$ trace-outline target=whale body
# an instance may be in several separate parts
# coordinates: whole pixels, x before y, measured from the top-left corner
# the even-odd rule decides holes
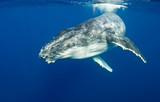
[[[130,39],[124,36],[126,30],[124,22],[123,22],[119,16],[113,13],[104,13],[104,14],[86,21],[74,27],[64,30],[60,31],[55,38],[54,38],[40,50],[39,57],[46,60],[46,62],[50,63],[54,63],[56,60],[68,58],[76,59],[80,59],[92,57],[94,61],[111,72],[112,72],[112,70],[107,64],[99,55],[112,48],[119,46],[126,50],[130,50],[131,51],[138,56],[146,63],[146,59],[145,58],[140,51]]]

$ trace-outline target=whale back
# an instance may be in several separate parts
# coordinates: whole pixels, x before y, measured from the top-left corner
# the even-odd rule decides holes
[[[110,34],[108,35],[113,34],[119,36],[123,36],[125,34],[126,30],[126,29],[125,25],[121,18],[117,15],[113,13],[104,13],[104,14],[96,18],[95,18],[102,28],[106,33],[106,34]]]
[[[60,31],[57,35],[56,38],[62,37],[63,35],[67,34],[68,36],[72,36],[78,34],[91,35],[91,36],[95,34],[99,34],[100,33],[105,32],[110,35],[111,33],[116,35],[120,36],[125,34],[126,28],[124,23],[121,18],[117,15],[113,13],[105,13],[99,16],[88,20],[74,27],[64,30]]]

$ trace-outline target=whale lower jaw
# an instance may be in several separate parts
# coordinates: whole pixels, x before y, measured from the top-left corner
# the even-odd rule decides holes
[[[62,59],[67,58],[78,59],[82,59],[92,57],[100,54],[106,51],[107,49],[107,43],[99,43],[101,44],[97,43],[95,44],[93,44],[88,46],[76,47],[70,48],[67,50],[66,50],[60,54],[59,58]]]

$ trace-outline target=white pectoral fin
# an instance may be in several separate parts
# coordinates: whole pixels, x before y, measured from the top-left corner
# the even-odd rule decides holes
[[[94,58],[93,56],[93,60],[99,64],[101,66],[106,69],[110,72],[114,71],[111,69],[113,68],[110,68],[106,62],[99,56],[95,56]]]
[[[129,38],[122,36],[113,36],[115,37],[111,37],[109,40],[108,38],[109,42],[116,44],[116,45],[121,47],[125,50],[128,50],[132,52],[143,60],[144,63],[146,63],[146,59],[140,51],[136,46]]]

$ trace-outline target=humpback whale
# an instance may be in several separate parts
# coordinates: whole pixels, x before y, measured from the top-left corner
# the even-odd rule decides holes
[[[80,59],[92,57],[94,61],[98,63],[101,66],[111,72],[113,71],[111,67],[99,56],[100,54],[105,52],[112,48],[116,47],[117,46],[121,47],[125,50],[129,50],[142,59],[143,62],[146,63],[146,59],[145,58],[140,51],[130,39],[124,36],[126,30],[125,25],[119,16],[114,13],[105,13],[99,16],[88,20],[74,27],[63,30],[58,33],[57,36],[52,39],[49,43],[42,47],[41,51],[40,49],[39,57],[46,60],[46,62],[50,63],[54,63],[56,60],[68,58],[76,59]]]

